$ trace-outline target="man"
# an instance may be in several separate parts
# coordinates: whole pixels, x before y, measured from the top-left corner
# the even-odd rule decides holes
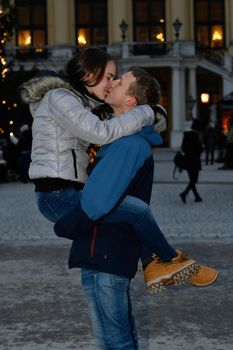
[[[136,273],[138,260],[141,253],[141,246],[130,225],[122,223],[116,224],[101,224],[95,226],[93,230],[80,234],[78,240],[74,240],[70,254],[69,267],[82,267],[82,282],[90,307],[93,331],[102,349],[138,349],[137,337],[132,315],[130,298],[129,294],[130,280]],[[144,99],[142,103],[149,103],[145,96],[135,95],[131,85],[137,85],[137,80],[131,73],[123,76],[121,80],[113,82],[112,92],[106,97],[106,101],[113,106],[115,116],[123,110],[128,110],[138,103],[137,99]],[[151,151],[149,156],[145,159],[141,167],[135,169],[126,180],[126,193],[136,197],[149,204],[153,177],[153,157]],[[144,143],[148,143],[150,138],[144,139],[139,135],[128,138],[124,138],[120,153],[121,157],[120,162],[127,160],[128,146],[139,142],[144,148]],[[109,162],[112,150],[112,157],[115,149],[119,149],[120,142],[108,146],[107,155],[103,153],[107,147],[103,147],[96,162],[96,169],[104,157]],[[68,225],[73,224],[66,220],[55,225],[55,230],[58,234]],[[114,172],[102,174],[102,177],[116,177],[115,168]],[[158,90],[160,86],[154,84],[155,91],[154,96],[159,96]],[[146,81],[152,79],[148,74],[144,73]],[[144,261],[145,267],[150,266],[150,261]],[[101,197],[101,193],[96,195]],[[98,190],[98,183],[96,189]]]

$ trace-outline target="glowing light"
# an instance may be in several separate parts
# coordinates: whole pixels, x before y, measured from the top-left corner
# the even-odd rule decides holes
[[[5,99],[4,101],[3,99],[2,104],[5,105],[6,103]]]
[[[163,42],[164,40],[163,33],[160,33],[156,35],[156,39]]]
[[[13,106],[15,109],[17,107],[17,103],[14,103]]]
[[[208,93],[202,93],[201,96],[201,102],[204,103],[208,103],[209,101],[209,97],[210,97]]]
[[[30,31],[21,31],[19,34],[19,38],[18,43],[19,41],[19,46],[30,46],[31,44],[31,38]]]
[[[222,36],[221,33],[216,30],[215,30],[212,36],[212,40],[215,41],[221,41],[222,40]]]
[[[78,43],[81,45],[86,45],[87,43],[87,41],[84,35],[79,35],[78,38]]]
[[[11,137],[15,135],[14,134],[13,132],[9,132],[11,133],[9,134]]]
[[[1,63],[2,65],[6,65],[6,61],[2,56],[1,61]]]
[[[11,125],[14,123],[11,119],[9,122],[10,126]]]

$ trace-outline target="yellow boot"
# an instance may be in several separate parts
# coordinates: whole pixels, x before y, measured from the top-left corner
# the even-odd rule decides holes
[[[216,281],[217,278],[219,273],[216,269],[206,266],[201,265],[200,268],[195,275],[194,275],[187,281],[191,284],[198,287],[204,287],[208,286],[212,284]]]
[[[147,290],[152,294],[157,293],[163,290],[168,286],[173,285],[178,285],[190,279],[194,274],[198,272],[199,266],[196,262],[192,259],[187,258],[187,255],[177,249],[177,256],[168,262],[164,262],[157,258],[151,262],[147,265],[144,271],[144,277],[146,285]]]

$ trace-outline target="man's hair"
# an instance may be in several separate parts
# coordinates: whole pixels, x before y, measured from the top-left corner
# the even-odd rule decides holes
[[[150,73],[143,69],[138,67],[133,67],[129,70],[136,79],[136,81],[132,83],[131,82],[129,89],[127,90],[127,94],[131,96],[135,96],[139,105],[142,104],[147,104],[151,106],[153,108],[158,104],[160,96],[160,86],[158,82]]]

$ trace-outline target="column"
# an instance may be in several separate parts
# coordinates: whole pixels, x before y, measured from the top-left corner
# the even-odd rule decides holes
[[[180,67],[181,66],[177,66],[172,68],[172,128],[170,140],[170,144],[171,148],[179,148],[181,145],[183,134],[185,118],[185,79],[184,68]]]
[[[49,36],[49,44],[54,46],[52,53],[53,57],[66,57],[68,58],[72,56],[72,52],[71,45],[74,45],[74,38],[71,34],[74,30],[74,9],[71,8],[71,4],[70,0],[51,0],[47,2],[48,14]]]
[[[192,113],[193,118],[197,118],[197,100],[196,83],[196,67],[189,67],[189,92],[188,92],[196,101],[196,103],[193,108]]]
[[[128,0],[110,0],[109,3],[109,25],[110,23],[109,30],[110,30],[109,35],[109,41],[113,43],[114,42],[121,42],[121,32],[119,26],[120,22],[124,19],[128,24],[129,25],[127,33],[127,39],[129,39],[130,29],[130,25],[129,20],[130,22],[129,13],[129,7]]]

